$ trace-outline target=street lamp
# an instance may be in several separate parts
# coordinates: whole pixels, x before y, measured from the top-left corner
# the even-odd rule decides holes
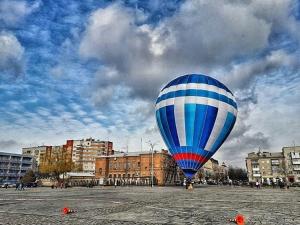
[[[153,162],[153,157],[154,147],[156,144],[151,142],[150,139],[147,143],[150,145],[151,153],[151,187],[153,187],[154,179],[153,180],[154,176],[153,178],[154,173]]]

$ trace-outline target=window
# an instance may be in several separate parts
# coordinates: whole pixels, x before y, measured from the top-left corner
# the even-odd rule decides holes
[[[140,162],[137,163],[138,167],[140,167]]]
[[[102,168],[99,168],[99,174],[102,175]]]

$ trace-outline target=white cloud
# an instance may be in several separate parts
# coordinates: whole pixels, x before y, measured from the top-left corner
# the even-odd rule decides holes
[[[95,11],[90,17],[80,45],[80,55],[87,59],[93,58],[99,60],[102,65],[95,75],[92,91],[90,98],[95,105],[101,107],[110,103],[115,107],[123,108],[123,117],[119,115],[115,120],[121,128],[131,123],[135,124],[139,117],[132,121],[128,117],[128,105],[120,106],[120,102],[127,102],[128,97],[147,102],[153,102],[160,88],[165,83],[178,75],[190,73],[208,73],[226,83],[236,94],[239,106],[239,111],[237,123],[232,133],[223,148],[225,153],[219,156],[228,159],[227,155],[235,152],[237,156],[245,156],[245,152],[252,151],[259,146],[264,148],[275,147],[270,143],[273,141],[272,134],[265,129],[253,126],[254,122],[251,114],[259,108],[261,95],[258,95],[256,85],[264,79],[270,79],[274,74],[285,69],[296,72],[299,68],[297,52],[292,52],[282,49],[283,41],[274,46],[274,36],[282,33],[290,37],[290,41],[299,39],[299,24],[291,13],[297,3],[293,1],[261,1],[257,0],[249,1],[195,1],[185,1],[180,8],[171,16],[163,19],[156,24],[148,24],[136,25],[136,14],[134,10],[125,7],[119,3]],[[139,128],[139,132],[152,135],[155,140],[158,136],[152,132],[154,120],[148,119],[144,127]],[[261,121],[261,126],[273,127]],[[147,124],[149,129],[144,128]]]
[[[18,40],[14,35],[10,33],[9,33],[4,32],[0,33],[0,72],[5,72],[0,74],[4,75],[7,73],[14,76],[20,75],[23,71],[24,62],[23,61],[23,57],[24,49]]]
[[[2,0],[0,3],[0,23],[2,23],[6,25],[7,26],[14,26],[21,22],[28,15],[36,10],[40,7],[40,1],[37,1],[30,5],[25,1],[6,0]]]
[[[83,57],[99,59],[110,70],[115,70],[117,75],[111,81],[119,80],[132,89],[134,96],[153,99],[162,83],[179,74],[199,71],[209,71],[216,67],[224,65],[238,56],[254,53],[267,47],[271,26],[265,21],[254,16],[250,9],[243,5],[225,4],[217,4],[213,2],[187,1],[174,16],[164,19],[156,26],[146,24],[139,26],[135,24],[135,15],[134,10],[126,8],[119,4],[114,4],[106,8],[95,11],[91,16],[80,46],[80,52]],[[105,77],[105,71],[102,72]]]
[[[226,77],[225,82],[230,87],[234,89],[244,89],[249,87],[257,77],[266,75],[271,73],[283,67],[286,67],[293,70],[297,70],[300,66],[300,63],[296,54],[290,54],[282,50],[271,51],[267,56],[262,59],[258,59],[239,64],[233,66],[232,70],[228,71],[223,71],[220,73],[226,73],[231,75]]]

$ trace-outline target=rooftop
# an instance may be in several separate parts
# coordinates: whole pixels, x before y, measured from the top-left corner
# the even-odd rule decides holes
[[[28,158],[32,158],[32,156],[28,155],[19,154],[15,153],[4,152],[0,152],[0,156],[10,156],[23,157],[21,156]]]
[[[247,157],[245,158],[266,158],[283,157],[283,156],[282,152],[260,152],[260,151],[256,153],[255,152],[249,153]]]
[[[144,154],[150,154],[153,152],[149,151],[140,151],[136,152],[129,152],[127,153],[123,152],[107,156],[100,156],[96,158],[114,158],[118,157],[131,156],[138,156]],[[156,153],[166,153],[163,151],[167,151],[165,150],[161,151],[154,151],[154,155]]]

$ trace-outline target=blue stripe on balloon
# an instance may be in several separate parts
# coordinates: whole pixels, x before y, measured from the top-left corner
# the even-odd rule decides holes
[[[202,132],[201,132],[202,134],[199,145],[199,149],[200,148],[204,149],[208,140],[215,123],[216,118],[218,110],[218,108],[212,106],[208,106],[207,109],[206,113],[204,126]]]
[[[182,153],[186,152],[190,153],[194,153],[202,156],[205,157],[211,153],[210,151],[207,151],[202,148],[201,148],[194,146],[183,146],[179,147],[176,147],[175,150],[176,153],[174,154],[178,153]]]
[[[195,146],[197,148],[199,146],[199,142],[204,125],[206,112],[208,106],[207,105],[197,104],[196,107],[196,113],[194,114],[198,115],[195,117],[194,125],[194,129],[193,146]]]
[[[158,123],[159,128],[165,143],[166,143],[166,144],[168,148],[172,155],[173,153],[173,149],[172,149],[168,139],[164,130],[160,116],[160,113],[158,109],[156,112],[157,125]]]
[[[181,165],[182,165],[181,169],[187,168],[191,168],[196,170],[201,163],[197,162],[193,160],[177,160],[176,162]]]
[[[178,137],[176,125],[174,111],[174,105],[171,105],[166,107],[166,114],[169,127],[170,132],[175,146],[180,146],[179,139]]]
[[[211,150],[212,153],[215,153],[223,143],[226,139],[234,125],[236,118],[233,113],[228,112],[226,118],[224,125],[218,137],[212,147]]]
[[[188,74],[190,75],[185,75],[177,78],[172,81],[165,86],[162,90],[163,90],[171,86],[178,85],[176,84],[194,83],[200,83],[209,84],[209,81],[214,81],[216,87],[221,88],[231,93],[232,95],[232,92],[223,84],[217,80],[211,77],[205,76],[207,75],[197,74]],[[186,79],[188,76],[188,80]]]
[[[192,89],[189,89],[185,90],[181,90],[165,93],[167,94],[164,94],[157,99],[156,104],[164,100],[176,97],[188,96],[205,97],[221,101],[230,105],[237,109],[237,105],[235,101],[230,98],[229,98],[226,96],[212,91],[202,90]]]
[[[160,117],[162,126],[166,137],[169,142],[170,146],[171,149],[174,150],[176,149],[174,144],[172,136],[169,129],[169,125],[167,119],[166,111],[166,107],[162,107],[164,108],[159,109]],[[176,151],[174,151],[174,154],[176,154]]]
[[[186,141],[186,145],[189,146],[193,146],[193,141],[195,121],[196,111],[196,104],[185,104],[185,124]]]

